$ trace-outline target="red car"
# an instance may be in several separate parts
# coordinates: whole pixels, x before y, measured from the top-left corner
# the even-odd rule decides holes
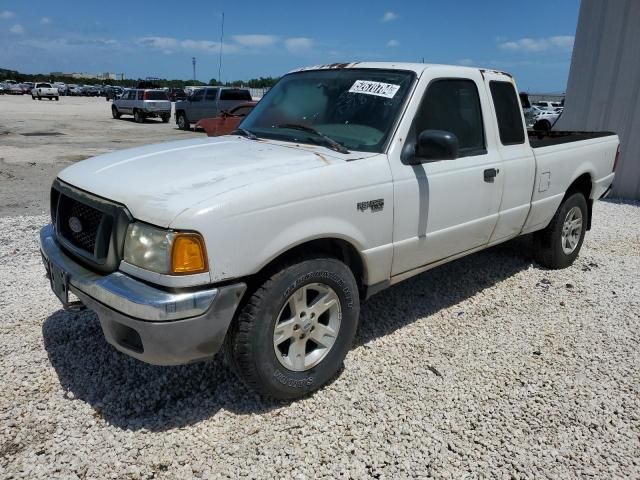
[[[214,118],[208,118],[199,120],[196,124],[196,128],[204,129],[208,136],[217,136],[226,135],[237,129],[244,117],[250,113],[257,103],[253,101],[240,104],[233,108],[228,112],[224,111]]]

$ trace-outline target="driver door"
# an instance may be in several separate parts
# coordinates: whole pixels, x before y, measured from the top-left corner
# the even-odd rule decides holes
[[[439,73],[437,68],[429,68],[420,81],[424,92],[418,106],[408,110],[397,138],[407,138],[405,143],[392,146],[389,153],[394,177],[395,193],[394,251],[392,276],[400,275],[487,244],[497,223],[503,187],[500,157],[495,147],[495,140],[489,134],[491,117],[488,97],[479,70],[458,78],[450,78],[450,71]],[[452,133],[458,138],[459,150],[457,158],[449,160],[435,158],[416,165],[407,164],[407,156],[415,155],[418,134],[425,130],[440,130]]]

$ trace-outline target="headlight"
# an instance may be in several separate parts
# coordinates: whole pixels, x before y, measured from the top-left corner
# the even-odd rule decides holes
[[[129,225],[126,236],[124,248],[124,261],[144,269],[163,274],[189,274],[200,273],[208,271],[206,252],[202,235],[195,233],[185,233],[169,231],[137,222]]]

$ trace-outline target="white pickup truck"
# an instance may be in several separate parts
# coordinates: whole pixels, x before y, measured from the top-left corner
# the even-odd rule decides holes
[[[59,92],[57,88],[48,83],[36,83],[31,91],[32,99],[35,100],[36,99],[40,100],[43,98],[47,98],[50,100],[55,99],[57,102],[59,99]]]
[[[351,63],[311,67],[286,74],[255,107],[233,135],[151,145],[102,155],[65,168],[54,182],[51,193],[51,223],[40,231],[41,251],[53,290],[67,308],[87,307],[97,312],[106,340],[119,350],[148,363],[167,365],[210,359],[222,347],[239,378],[263,395],[294,399],[321,387],[338,372],[356,331],[361,301],[384,288],[449,261],[534,231],[535,259],[547,269],[571,266],[589,229],[594,201],[606,194],[613,180],[619,142],[615,134],[604,132],[527,132],[513,78],[506,73],[478,68],[402,63]]]

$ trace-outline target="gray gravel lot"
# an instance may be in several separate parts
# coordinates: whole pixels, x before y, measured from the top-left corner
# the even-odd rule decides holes
[[[559,271],[545,271],[532,264],[527,237],[444,266],[382,292],[364,306],[357,341],[346,360],[345,369],[334,382],[310,398],[288,404],[260,401],[237,382],[220,360],[180,367],[153,367],[124,356],[105,343],[95,315],[64,313],[50,292],[37,249],[37,231],[47,216],[19,216],[0,219],[0,374],[0,478],[400,478],[433,476],[443,478],[640,478],[640,278],[640,203],[597,202],[592,230],[574,267]]]

